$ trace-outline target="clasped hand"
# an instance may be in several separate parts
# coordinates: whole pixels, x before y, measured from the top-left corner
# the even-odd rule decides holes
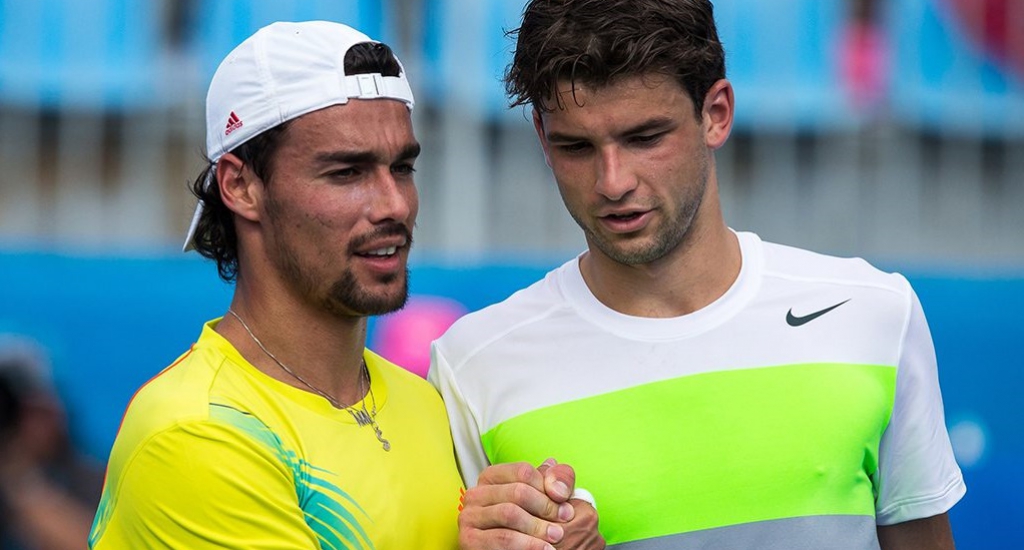
[[[459,524],[459,541],[461,550],[550,550],[559,549],[590,550],[603,550],[606,542],[597,530],[598,520],[596,511],[588,502],[571,497],[575,486],[575,471],[569,466],[549,459],[536,468],[525,462],[491,465],[482,472],[475,487],[469,488],[463,496]]]

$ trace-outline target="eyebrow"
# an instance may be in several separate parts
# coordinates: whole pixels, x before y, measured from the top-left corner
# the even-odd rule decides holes
[[[393,162],[372,151],[332,151],[319,153],[314,158],[314,163],[319,165],[342,164],[389,164]],[[415,159],[420,155],[421,147],[419,143],[412,143],[407,145],[402,149],[394,160],[394,162]]]
[[[669,117],[655,117],[629,128],[624,131],[619,133],[620,136],[626,136],[642,134],[647,132],[669,130],[676,126],[675,121]],[[566,133],[558,132],[551,132],[546,135],[549,142],[565,143],[586,141],[585,138]]]

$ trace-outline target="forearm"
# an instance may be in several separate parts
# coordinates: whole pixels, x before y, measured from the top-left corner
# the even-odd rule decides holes
[[[881,550],[954,550],[955,546],[951,528],[947,514],[943,513],[932,517],[915,520],[887,526],[878,526],[878,534]]]

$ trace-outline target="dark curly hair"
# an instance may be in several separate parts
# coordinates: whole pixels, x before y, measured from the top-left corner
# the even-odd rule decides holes
[[[561,104],[556,95],[556,106],[547,104],[560,80],[569,80],[575,90],[577,83],[603,87],[622,77],[637,76],[654,72],[673,76],[691,97],[699,119],[705,95],[716,81],[725,77],[724,51],[718,36],[713,14],[713,6],[709,0],[531,0],[524,10],[521,26],[506,34],[517,42],[513,58],[503,78],[512,107],[529,104],[541,111],[550,111]]]
[[[219,275],[226,283],[236,280],[238,269],[238,242],[233,213],[223,202],[216,180],[216,163],[207,157],[207,166],[191,183],[191,192],[204,205],[194,237],[193,244],[197,252],[205,257],[216,261]],[[236,156],[245,164],[249,165],[255,175],[269,185],[273,176],[275,155],[287,133],[289,122],[285,122],[248,140],[230,152]],[[344,61],[345,72],[350,75],[357,74],[380,73],[384,76],[398,76],[402,68],[391,48],[381,43],[362,43],[354,46],[347,51]]]

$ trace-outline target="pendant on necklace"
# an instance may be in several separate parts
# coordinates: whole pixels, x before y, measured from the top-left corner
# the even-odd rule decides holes
[[[372,419],[368,412],[362,410],[346,409],[351,415],[355,420],[360,427],[368,425],[372,423]]]
[[[387,439],[383,438],[381,429],[375,425],[374,428],[377,438],[382,444],[382,446],[385,451],[389,451],[391,447],[390,443]]]
[[[350,409],[346,409],[355,420],[360,427],[370,425],[373,429],[378,440],[385,451],[390,451],[391,446],[390,441],[383,437],[382,431],[373,418],[371,414],[364,410]]]

